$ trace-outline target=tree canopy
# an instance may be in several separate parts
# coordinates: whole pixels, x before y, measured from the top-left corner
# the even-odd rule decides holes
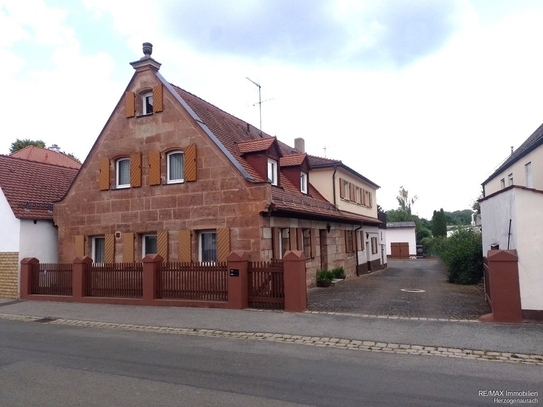
[[[34,146],[42,148],[46,148],[46,145],[44,141],[40,140],[20,139],[16,139],[16,141],[12,142],[10,148],[10,153],[13,153],[24,148],[28,146]]]
[[[447,233],[447,223],[445,213],[441,207],[440,211],[435,211],[434,209],[432,220],[432,235],[435,237],[446,237]]]

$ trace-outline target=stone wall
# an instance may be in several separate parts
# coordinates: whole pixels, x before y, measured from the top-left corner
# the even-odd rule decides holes
[[[18,287],[18,270],[19,252],[2,252],[0,255],[0,298],[19,298]]]

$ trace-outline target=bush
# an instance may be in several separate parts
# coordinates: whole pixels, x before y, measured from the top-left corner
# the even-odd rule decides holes
[[[336,279],[345,279],[346,277],[345,271],[343,267],[340,266],[331,270],[331,272]]]
[[[480,233],[477,232],[470,228],[457,229],[454,234],[444,240],[442,246],[436,248],[439,256],[445,264],[448,270],[448,282],[458,284],[476,284],[481,280],[483,273],[482,241]]]
[[[334,275],[332,271],[327,270],[323,270],[319,269],[316,273],[316,281],[331,281],[334,279]]]

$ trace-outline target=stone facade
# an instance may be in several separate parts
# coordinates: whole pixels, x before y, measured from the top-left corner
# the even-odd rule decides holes
[[[0,298],[19,298],[18,287],[18,268],[19,252],[2,252],[0,255]]]

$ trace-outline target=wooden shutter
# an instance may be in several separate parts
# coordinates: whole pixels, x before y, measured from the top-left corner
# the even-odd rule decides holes
[[[190,182],[197,180],[196,149],[196,144],[190,144],[184,151],[185,176],[185,181]]]
[[[135,153],[130,156],[130,181],[131,187],[141,187],[142,183],[142,173],[141,162],[142,160],[141,153]]]
[[[124,233],[123,236],[123,262],[127,263],[131,263],[134,262],[135,258],[135,237],[134,233]]]
[[[162,257],[164,261],[168,261],[169,247],[169,236],[168,231],[161,231],[157,233],[157,254],[158,254]]]
[[[275,259],[280,259],[281,257],[280,248],[280,244],[279,244],[281,237],[280,233],[280,229],[276,227],[272,227],[272,258]]]
[[[161,185],[161,155],[159,151],[149,151],[149,185]]]
[[[227,261],[228,256],[230,253],[230,228],[218,228],[217,231],[217,262],[223,262]]]
[[[161,83],[153,88],[153,112],[162,112],[163,110],[163,88]]]
[[[311,258],[315,258],[316,256],[316,235],[318,231],[315,229],[311,229],[310,232],[311,253]]]
[[[372,196],[371,191],[368,191],[368,201],[369,199],[368,205],[371,209],[372,207]]]
[[[74,251],[75,257],[81,258],[85,256],[85,236],[83,235],[76,235],[75,238],[75,249]]]
[[[126,93],[125,91],[125,113],[127,118],[134,117],[135,115],[135,94],[136,93],[127,91]]]
[[[189,262],[192,260],[191,253],[192,249],[191,236],[191,230],[180,230],[178,236],[178,245],[179,249],[178,256],[178,262]]]
[[[102,158],[100,161],[99,184],[100,191],[101,190],[109,190],[110,188],[110,162],[108,158]]]
[[[109,235],[105,235],[105,251],[104,262],[107,263],[115,263],[115,238],[114,234],[107,234]]]
[[[354,201],[356,200],[355,195],[355,185],[351,183],[350,185],[349,183],[349,199],[350,201]]]
[[[344,180],[341,178],[339,178],[339,184],[340,194],[340,198],[345,198],[344,189]]]

